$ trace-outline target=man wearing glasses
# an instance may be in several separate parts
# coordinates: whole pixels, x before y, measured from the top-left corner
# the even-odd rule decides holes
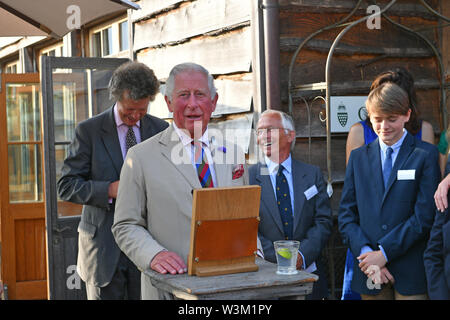
[[[265,259],[276,264],[276,259],[273,242],[277,240],[300,240],[300,245],[296,268],[319,275],[319,280],[314,284],[313,291],[306,299],[322,299],[327,297],[327,281],[324,265],[321,261],[321,252],[328,240],[331,230],[332,224],[330,204],[321,170],[317,167],[293,159],[291,153],[295,144],[295,130],[292,118],[284,112],[273,110],[268,110],[262,113],[257,125],[257,141],[259,146],[264,154],[265,159],[249,168],[249,180],[251,185],[261,185],[260,221],[258,235],[263,247]]]

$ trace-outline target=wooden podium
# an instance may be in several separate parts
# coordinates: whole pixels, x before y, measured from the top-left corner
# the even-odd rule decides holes
[[[255,263],[257,248],[257,237],[261,188],[260,186],[241,186],[239,187],[215,188],[195,189],[193,193],[192,220],[191,228],[190,249],[188,260],[188,275],[209,276],[243,272],[257,271],[258,267]]]

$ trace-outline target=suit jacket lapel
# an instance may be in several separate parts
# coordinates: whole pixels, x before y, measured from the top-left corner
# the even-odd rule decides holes
[[[305,199],[304,193],[308,188],[313,187],[307,185],[306,177],[306,173],[301,168],[301,164],[292,158],[292,174],[293,184],[294,206],[293,210],[294,214],[294,228],[293,232],[295,233],[297,228],[301,225],[300,221],[302,214],[303,207],[305,203],[306,197]]]
[[[194,189],[202,188],[198,177],[193,167],[190,156],[186,151],[178,135],[171,124],[167,129],[163,131],[159,142],[161,147],[161,151],[164,157],[166,157],[168,161],[187,181]]]
[[[121,170],[123,163],[122,150],[121,152],[120,143],[118,137],[117,130],[114,118],[113,108],[110,108],[110,110],[104,114],[104,118],[102,128],[102,139],[107,153],[110,157],[118,175],[120,175]]]
[[[141,120],[140,124],[141,142],[144,141],[152,136],[156,133],[154,127],[152,127],[150,119],[146,114]]]
[[[415,142],[415,138],[411,135],[408,132],[401,146],[393,167],[392,170],[383,198],[383,201],[393,184],[397,179],[397,172],[401,167],[402,169],[403,165],[411,153],[414,149]]]
[[[384,183],[383,179],[381,162],[379,142],[377,137],[371,144],[367,145],[367,159],[365,159],[366,163],[370,163],[368,168],[371,172],[370,176],[373,176],[373,181],[367,183],[371,183],[374,187],[376,193],[377,199],[382,199],[384,192]]]
[[[258,162],[257,173],[255,177],[256,181],[260,184],[262,192],[262,202],[267,208],[270,215],[274,220],[281,233],[284,234],[284,231],[282,222],[276,202],[276,198],[274,193],[272,184],[270,178],[269,174],[261,174],[261,170],[267,171],[267,166]]]

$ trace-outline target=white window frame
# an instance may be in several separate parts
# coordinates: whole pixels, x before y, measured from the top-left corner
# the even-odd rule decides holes
[[[4,72],[8,74],[14,74],[21,73],[20,62],[19,60],[15,60],[5,64],[4,68]],[[16,68],[15,72],[10,72],[15,66]]]
[[[128,49],[120,51],[120,29],[119,25],[124,22],[128,22],[128,18],[123,16],[113,21],[109,21],[93,28],[89,32],[89,48],[90,46],[89,55],[91,57],[113,57],[115,58],[128,57],[130,43],[128,43]],[[103,30],[109,29],[107,28],[111,28],[112,52],[107,55],[103,55]],[[94,34],[98,34],[96,33],[100,33],[100,56],[94,55]],[[130,28],[130,25],[127,26]]]
[[[63,55],[63,50],[64,46],[63,42],[59,42],[51,46],[46,47],[40,50],[40,55],[50,54],[49,53],[54,50],[55,52],[55,56],[58,57],[62,57]]]

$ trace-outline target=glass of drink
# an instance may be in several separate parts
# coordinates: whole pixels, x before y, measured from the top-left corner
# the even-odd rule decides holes
[[[274,247],[277,260],[277,269],[276,273],[282,275],[292,275],[298,272],[296,268],[297,258],[300,242],[295,240],[280,240],[274,242]]]

